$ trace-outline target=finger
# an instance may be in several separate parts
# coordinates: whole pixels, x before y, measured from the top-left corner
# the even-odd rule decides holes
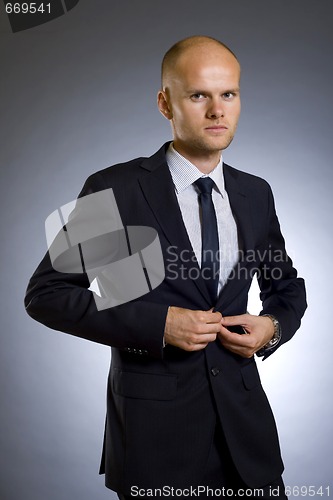
[[[206,348],[208,344],[206,343],[201,343],[199,344],[187,344],[182,347],[182,349],[187,351],[189,352],[193,352],[202,350]]]
[[[250,338],[248,335],[241,335],[237,333],[229,331],[228,329],[221,325],[220,330],[219,337],[222,341],[224,343],[229,343],[227,344],[243,347],[249,347],[251,343]]]
[[[192,337],[186,340],[182,341],[181,346],[183,349],[191,351],[194,350],[199,350],[204,348],[211,342],[215,341],[217,337],[217,333],[212,335],[192,336]]]
[[[248,347],[244,346],[236,345],[234,343],[230,343],[220,339],[223,346],[224,347],[230,351],[245,358],[250,358],[254,355],[254,351],[252,347]]]
[[[222,314],[219,312],[212,312],[209,317],[208,320],[209,323],[213,323],[212,322],[216,323],[220,323],[222,319]]]
[[[222,317],[220,313],[199,312],[194,319],[194,324],[189,325],[189,328],[202,332],[206,333],[213,332],[218,332],[220,328],[221,320]]]
[[[219,311],[213,312],[213,310],[209,310],[211,311],[202,312],[204,313],[200,314],[199,320],[200,320],[205,323],[220,323],[222,319],[222,315]]]
[[[189,343],[191,343],[198,344],[203,343],[207,344],[216,340],[217,336],[217,332],[213,332],[213,333],[204,334],[194,335],[189,339]]]
[[[236,326],[238,325],[243,326],[247,324],[248,320],[248,314],[241,314],[243,315],[230,316],[226,316],[222,317],[221,322],[224,326]]]
[[[219,339],[223,346],[229,350],[238,354],[245,358],[249,358],[253,356],[260,346],[257,343],[256,339],[249,335],[241,335],[235,334],[222,327],[223,329],[219,335]]]
[[[220,332],[221,328],[221,323],[219,322],[217,323],[210,323],[198,325],[198,326],[194,332],[200,335],[209,334],[217,334]]]

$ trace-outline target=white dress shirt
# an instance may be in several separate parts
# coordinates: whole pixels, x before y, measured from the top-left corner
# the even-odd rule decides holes
[[[238,252],[239,248],[238,243],[237,227],[231,209],[228,196],[224,186],[223,166],[222,157],[216,168],[207,175],[203,174],[198,168],[176,151],[171,143],[166,153],[166,158],[174,184],[176,194],[185,226],[194,252],[200,267],[201,264],[201,249],[202,245],[201,230],[201,211],[199,201],[199,191],[193,184],[198,178],[209,176],[215,183],[212,193],[212,198],[215,209],[217,220],[219,240],[219,249],[220,271],[218,293],[220,292],[230,274],[237,262],[239,257]]]

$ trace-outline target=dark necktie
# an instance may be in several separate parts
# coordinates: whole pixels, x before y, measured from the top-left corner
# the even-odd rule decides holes
[[[214,181],[208,177],[203,177],[194,182],[200,192],[199,197],[202,213],[202,253],[201,270],[212,300],[215,303],[217,296],[219,277],[219,270],[220,266],[219,259],[219,244],[217,222],[215,210],[212,199],[212,189],[214,185]]]

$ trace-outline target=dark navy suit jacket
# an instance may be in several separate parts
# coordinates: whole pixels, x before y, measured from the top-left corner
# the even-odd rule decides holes
[[[86,274],[61,274],[54,270],[47,254],[30,280],[26,297],[27,312],[34,318],[51,328],[113,347],[107,393],[107,415],[101,471],[106,473],[106,485],[112,489],[128,494],[132,485],[144,488],[168,486],[185,487],[200,483],[209,452],[217,417],[221,423],[232,458],[244,482],[252,488],[265,485],[279,477],[283,468],[274,418],[261,384],[254,357],[247,360],[228,351],[217,340],[198,352],[186,352],[170,345],[163,348],[163,337],[166,317],[169,305],[208,311],[212,306],[226,316],[245,313],[252,277],[257,275],[261,292],[262,314],[272,314],[279,320],[282,330],[282,339],[278,347],[290,339],[298,328],[306,306],[304,282],[297,273],[286,253],[269,185],[263,180],[224,164],[225,185],[238,229],[240,245],[240,259],[233,274],[224,287],[216,303],[212,304],[202,276],[193,272],[197,265],[183,221],[165,156],[167,144],[150,158],[140,158],[97,172],[88,178],[80,196],[109,188],[113,190],[124,226],[144,225],[155,228],[158,232],[164,256],[166,276],[159,286],[144,296],[129,303],[101,311],[97,311]]]

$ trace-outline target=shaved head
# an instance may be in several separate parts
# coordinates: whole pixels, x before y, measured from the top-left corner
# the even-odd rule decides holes
[[[180,41],[170,48],[163,58],[162,69],[162,87],[157,94],[157,101],[159,110],[165,118],[169,120],[172,128],[174,148],[204,173],[211,171],[218,164],[222,150],[228,147],[234,136],[240,112],[240,66],[238,60],[231,50],[218,40],[204,36],[194,36]]]
[[[191,36],[180,41],[173,45],[166,53],[162,61],[161,77],[162,83],[162,88],[166,87],[170,78],[172,78],[176,68],[177,64],[185,53],[207,53],[207,55],[211,54],[212,50],[216,49],[221,53],[225,53],[233,57],[237,62],[238,60],[235,54],[225,44],[214,38],[206,36]]]

